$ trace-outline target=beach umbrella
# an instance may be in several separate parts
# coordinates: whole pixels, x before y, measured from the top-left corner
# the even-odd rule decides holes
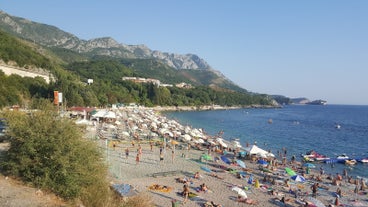
[[[310,163],[306,163],[302,166],[310,168],[315,168],[316,166],[314,164]]]
[[[285,168],[286,173],[291,176],[297,175],[296,174],[294,170],[293,172],[293,170],[289,168]]]
[[[208,168],[204,166],[199,167],[204,171],[207,172],[211,173],[212,171]]]
[[[260,152],[256,154],[258,155],[257,156],[261,157],[262,158],[267,158],[267,157],[266,153],[262,153]]]
[[[190,141],[192,139],[190,135],[189,134],[185,134],[183,137],[185,141]]]
[[[197,143],[203,144],[204,142],[204,140],[200,138],[196,140],[199,142]]]
[[[291,179],[298,182],[305,182],[306,179],[302,176],[300,175],[293,175],[295,176],[291,176]]]
[[[226,143],[222,142],[219,142],[219,143],[222,147],[227,148],[228,147]]]
[[[244,190],[236,186],[234,188],[233,186],[231,190],[236,192],[237,194],[244,198],[247,198],[247,195]]]
[[[246,168],[246,166],[244,162],[240,160],[238,160],[236,161],[239,166],[243,168]]]
[[[180,144],[176,141],[174,140],[173,140],[171,140],[171,144],[174,145]]]
[[[231,161],[225,156],[221,156],[221,160],[227,164],[231,164]]]
[[[267,161],[263,160],[258,160],[258,163],[262,165],[267,165],[269,163]]]

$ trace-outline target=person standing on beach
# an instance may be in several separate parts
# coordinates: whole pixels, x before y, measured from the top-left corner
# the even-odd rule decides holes
[[[312,195],[315,199],[317,195],[318,186],[319,188],[319,183],[314,183],[311,187],[312,191]]]
[[[348,173],[346,168],[344,168],[343,173],[344,178],[347,179],[348,177]]]
[[[175,152],[176,151],[172,150],[172,163],[174,163]]]
[[[151,140],[150,142],[150,147],[151,153],[153,150],[153,144]]]
[[[164,159],[163,153],[160,153],[160,163],[163,163]]]
[[[142,146],[139,144],[138,152],[140,160],[142,157]]]
[[[184,198],[183,203],[185,204],[188,199],[190,191],[189,192],[189,188],[187,184],[186,184],[183,186],[183,190],[182,194]]]
[[[136,158],[136,164],[139,164],[140,160],[140,156],[138,152]]]
[[[129,156],[129,148],[127,147],[125,151],[126,159],[127,160]]]

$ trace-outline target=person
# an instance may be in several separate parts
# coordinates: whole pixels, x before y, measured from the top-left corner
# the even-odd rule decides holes
[[[150,141],[150,147],[151,153],[153,150],[153,143],[154,142]]]
[[[334,203],[335,206],[339,206],[340,205],[339,200],[339,198],[337,196]]]
[[[210,175],[211,176],[219,179],[223,179],[225,178],[221,177],[217,174],[212,172]]]
[[[344,178],[347,179],[348,177],[348,173],[346,168],[344,168],[343,173]]]
[[[338,187],[336,191],[337,196],[341,198],[342,196],[342,192],[340,187]]]
[[[176,151],[172,150],[172,163],[174,163],[175,152]]]
[[[342,176],[338,173],[337,172],[336,177],[338,181],[342,181]]]
[[[136,164],[139,164],[140,158],[139,152],[138,154],[137,152],[136,160]]]
[[[164,158],[163,153],[160,153],[160,162],[161,164],[164,160]]]
[[[259,203],[256,201],[243,196],[239,195],[238,196],[237,201],[240,202],[252,205],[256,205]]]
[[[317,196],[317,192],[319,185],[319,183],[315,183],[311,186],[312,192],[312,196],[315,197]]]
[[[128,159],[129,155],[129,148],[127,147],[125,151],[126,159]]]
[[[207,185],[206,187],[205,183],[204,183],[200,185],[200,191],[202,191],[207,192],[208,190]]]
[[[138,152],[140,159],[142,155],[142,147],[139,143]]]
[[[362,178],[361,177],[360,183],[360,187],[361,185],[360,190],[362,190],[363,191],[367,188],[365,180]]]
[[[285,185],[288,189],[290,187],[289,180],[290,179],[286,179],[284,182]]]
[[[183,191],[182,194],[184,198],[183,203],[186,203],[187,199],[188,201],[189,193],[190,193],[188,185],[185,184],[183,187]]]
[[[198,171],[194,174],[193,178],[198,179],[200,179],[200,175]]]

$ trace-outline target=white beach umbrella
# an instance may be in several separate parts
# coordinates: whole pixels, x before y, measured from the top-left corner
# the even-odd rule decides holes
[[[222,142],[219,142],[219,144],[223,147],[227,148],[228,147],[226,143]]]
[[[166,131],[165,134],[171,137],[173,137],[173,133],[169,131]]]
[[[215,143],[215,142],[211,140],[208,140],[206,141],[212,145],[217,145],[217,143]]]
[[[159,135],[157,133],[153,132],[152,132],[149,134],[153,137],[157,137]]]
[[[219,142],[223,142],[223,139],[221,138],[216,138],[216,141]]]
[[[189,134],[185,134],[183,137],[184,140],[186,141],[190,141],[192,139],[190,135]]]
[[[130,136],[129,132],[125,131],[124,131],[120,133],[124,136]]]
[[[204,140],[200,138],[196,140],[199,142],[197,143],[203,144],[204,142]]]

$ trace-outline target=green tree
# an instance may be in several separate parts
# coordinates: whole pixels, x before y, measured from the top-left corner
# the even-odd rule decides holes
[[[19,177],[26,182],[30,182],[37,187],[50,190],[64,198],[69,199],[80,198],[85,206],[105,206],[109,198],[108,184],[106,180],[107,174],[107,169],[96,146],[92,143],[82,138],[81,131],[69,120],[60,118],[49,103],[41,102],[43,110],[33,112],[28,115],[22,112],[12,111],[3,112],[1,116],[5,118],[9,126],[8,134],[10,143],[10,147],[5,156],[4,162],[0,164],[5,173]]]

